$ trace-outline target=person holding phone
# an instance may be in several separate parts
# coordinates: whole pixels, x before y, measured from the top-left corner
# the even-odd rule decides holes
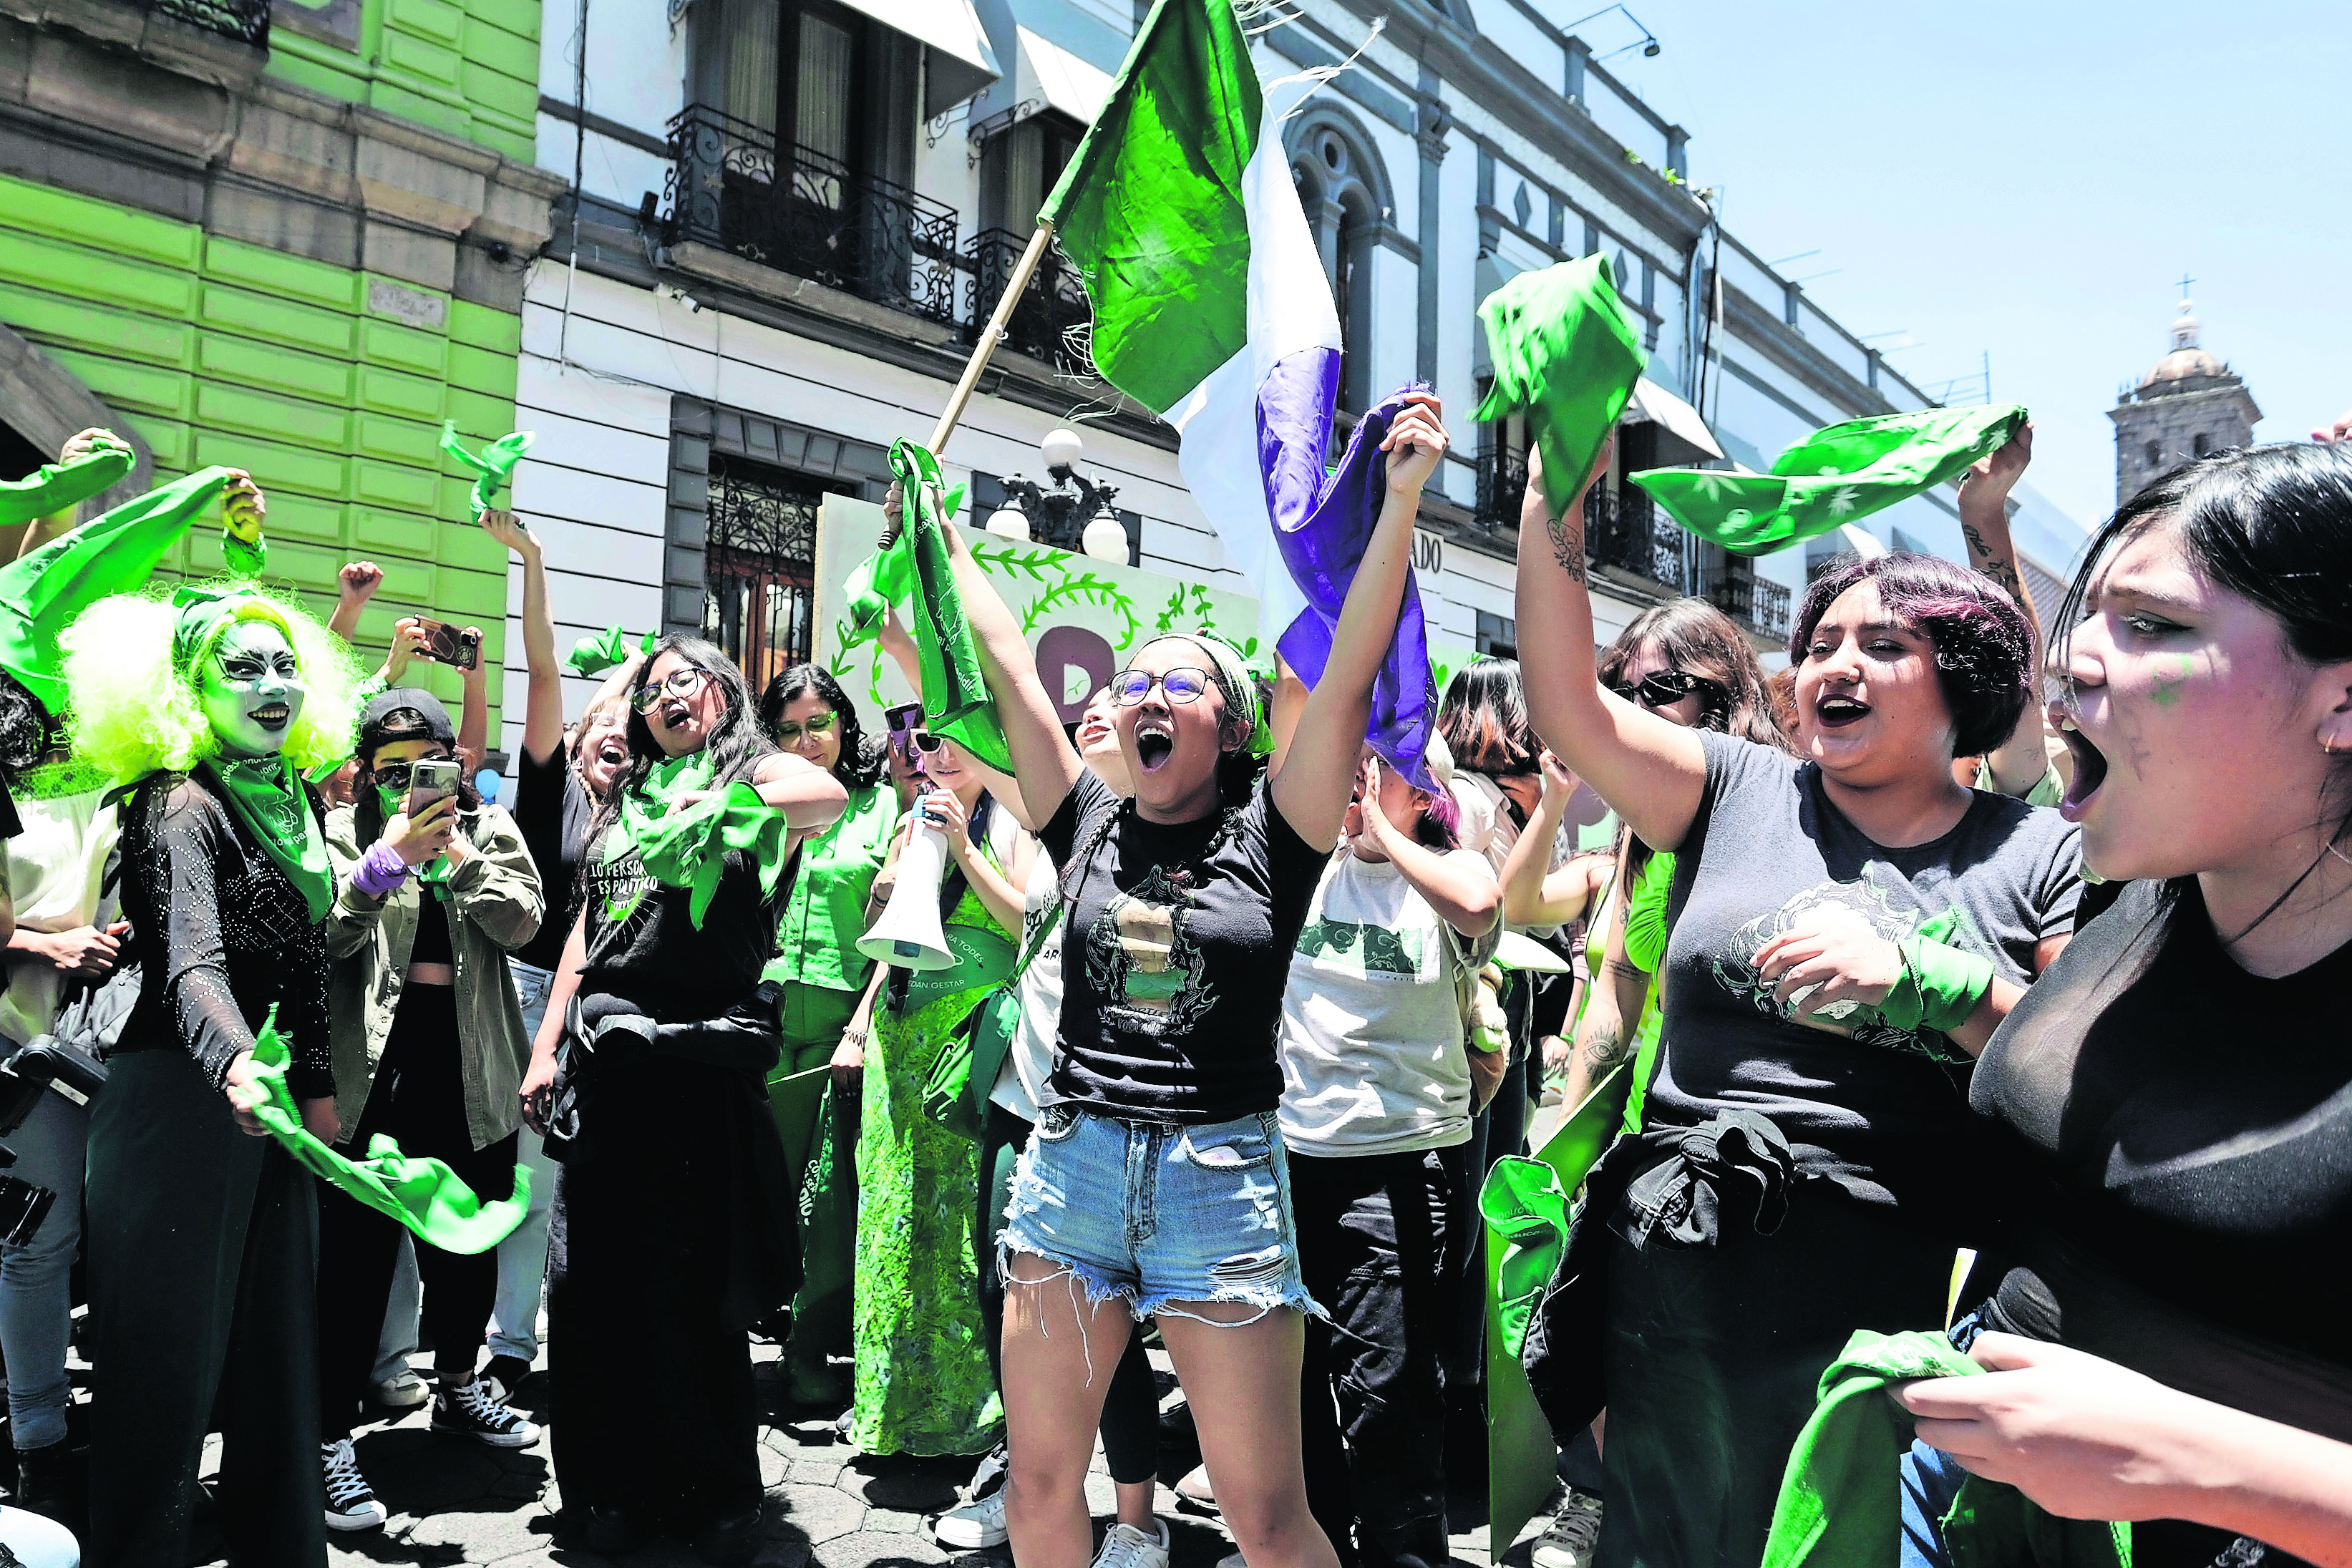
[[[360,1159],[377,1133],[394,1137],[405,1155],[441,1159],[486,1203],[512,1196],[520,1115],[518,1093],[530,1052],[508,955],[537,933],[543,913],[541,884],[518,828],[504,808],[481,803],[456,755],[457,738],[442,704],[420,688],[393,688],[368,704],[359,730],[357,802],[330,814],[326,833],[338,883],[328,942],[336,961],[331,999],[337,1104],[348,1155]],[[349,1427],[369,1384],[401,1236],[396,1223],[333,1189],[321,1189],[319,1279],[322,1462],[329,1528],[350,1531],[383,1524],[386,1514],[358,1469]],[[431,1421],[433,1430],[499,1448],[536,1442],[539,1428],[493,1398],[475,1375],[498,1281],[495,1253],[451,1254],[417,1240],[415,1249],[423,1286],[423,1327],[434,1343],[437,1382]]]

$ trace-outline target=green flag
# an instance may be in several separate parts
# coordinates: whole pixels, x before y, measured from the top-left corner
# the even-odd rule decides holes
[[[905,526],[895,548],[909,551],[915,584],[911,632],[919,653],[926,729],[959,743],[991,768],[1008,773],[1013,769],[1008,745],[980,667],[944,536],[944,494],[935,457],[922,446],[902,438],[892,446],[888,459],[904,489]]]
[[[1608,257],[1598,255],[1515,276],[1489,296],[1478,309],[1487,335],[1495,380],[1473,419],[1484,422],[1525,411],[1541,456],[1544,499],[1556,517],[1574,503],[1646,363],[1636,322],[1618,296]]]
[[[1957,477],[1974,463],[2013,438],[2029,418],[2023,405],[1930,408],[1842,423],[1819,430],[1782,453],[1766,476],[1706,469],[1656,469],[1631,476],[1685,528],[1737,554],[1759,555],[1831,530]]]
[[[73,463],[46,465],[23,480],[0,483],[0,528],[18,528],[37,518],[51,516],[102,492],[128,476],[136,459],[128,445],[113,439],[109,433],[110,444],[97,444],[85,455]]]
[[[275,1028],[276,1004],[272,1005],[253,1051],[254,1073],[269,1096],[254,1113],[271,1135],[307,1169],[362,1204],[391,1217],[428,1243],[446,1251],[469,1255],[489,1251],[517,1228],[530,1207],[529,1169],[517,1163],[512,1197],[485,1204],[442,1160],[403,1156],[394,1140],[380,1134],[371,1138],[368,1159],[358,1163],[338,1154],[305,1128],[285,1080],[288,1048]]]
[[[841,642],[845,652],[879,635],[887,612],[910,599],[915,588],[913,560],[906,529],[902,528],[889,544],[855,565],[845,580],[846,616]],[[964,501],[967,486],[961,482],[945,487],[942,521],[953,523]]]
[[[454,420],[446,422],[440,442],[441,450],[478,475],[471,495],[473,507],[478,516],[492,508],[499,491],[507,484],[512,471],[535,438],[534,432],[516,432],[498,438],[478,455],[467,450],[458,440]]]
[[[229,480],[229,469],[215,467],[199,471],[117,507],[0,570],[0,666],[27,687],[54,715],[64,712],[66,690],[59,674],[58,637],[79,613],[100,599],[138,590],[205,509],[217,507]]]
[[[637,649],[632,650],[620,625],[615,622],[600,634],[578,639],[563,660],[565,665],[576,677],[593,678],[604,674],[625,664],[635,653],[649,653],[656,637],[653,632],[646,633]]]

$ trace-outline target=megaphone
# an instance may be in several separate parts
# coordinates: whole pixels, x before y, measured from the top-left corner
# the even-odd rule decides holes
[[[916,972],[952,967],[958,960],[947,946],[939,908],[940,890],[949,851],[942,829],[928,822],[911,834],[901,851],[896,870],[897,883],[882,915],[856,946],[862,956]]]

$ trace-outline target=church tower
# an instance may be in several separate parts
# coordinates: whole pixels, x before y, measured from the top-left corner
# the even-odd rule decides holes
[[[2174,466],[2210,452],[2252,444],[2252,425],[2263,417],[2242,379],[2199,345],[2200,324],[2191,313],[2191,301],[2184,297],[2171,331],[2171,349],[2135,388],[2126,387],[2109,413],[2116,433],[2116,502],[2119,506]]]

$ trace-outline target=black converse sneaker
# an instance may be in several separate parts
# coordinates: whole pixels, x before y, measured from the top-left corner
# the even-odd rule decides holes
[[[532,1422],[492,1400],[478,1381],[453,1388],[445,1385],[436,1389],[431,1427],[434,1431],[469,1437],[487,1446],[508,1448],[523,1448],[539,1441],[540,1428]]]
[[[323,1520],[328,1529],[337,1531],[353,1531],[379,1528],[387,1521],[387,1511],[375,1496],[357,1467],[352,1443],[347,1438],[321,1444],[326,1501]]]

